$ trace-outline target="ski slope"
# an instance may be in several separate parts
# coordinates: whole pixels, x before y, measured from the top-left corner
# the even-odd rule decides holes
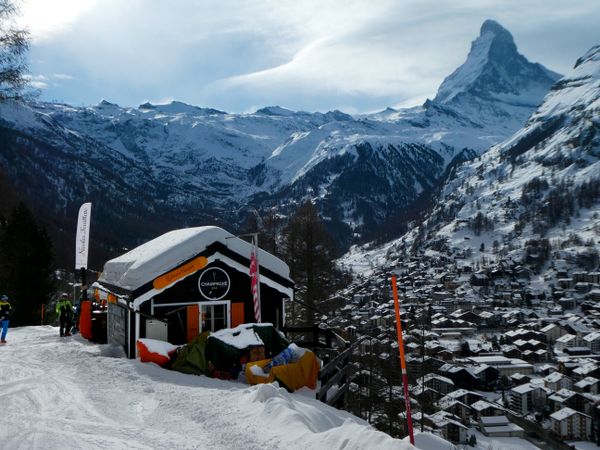
[[[60,338],[56,326],[9,328],[8,343],[0,348],[0,449],[212,449],[283,449],[346,449],[409,450],[415,448],[374,429],[364,421],[348,413],[331,408],[312,398],[312,391],[291,394],[273,385],[254,386],[168,371],[157,366],[126,359],[113,347],[88,343],[80,337]]]

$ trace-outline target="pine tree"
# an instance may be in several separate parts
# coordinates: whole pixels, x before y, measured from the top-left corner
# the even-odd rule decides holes
[[[48,303],[54,287],[52,265],[53,258],[51,241],[44,228],[38,225],[33,215],[24,204],[21,203],[12,210],[10,215],[4,223],[0,225],[0,292],[7,294],[11,300],[13,311],[11,318],[15,325],[40,324],[41,305]]]
[[[21,98],[24,90],[28,83],[27,74],[28,69],[25,58],[25,54],[28,50],[30,37],[27,30],[15,27],[14,22],[14,18],[20,14],[17,6],[17,2],[13,0],[0,0],[0,101],[2,101]]]
[[[314,205],[310,200],[302,205],[291,219],[284,232],[285,246],[285,256],[290,268],[290,275],[297,285],[296,298],[306,304],[304,321],[306,325],[313,325],[315,321],[315,307],[334,291],[333,241],[320,218]]]

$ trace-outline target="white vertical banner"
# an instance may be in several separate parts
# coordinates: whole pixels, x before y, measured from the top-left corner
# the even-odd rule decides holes
[[[89,237],[90,230],[91,210],[92,203],[83,203],[79,210],[76,235],[76,243],[75,266],[76,271],[82,268],[87,269],[88,259]]]

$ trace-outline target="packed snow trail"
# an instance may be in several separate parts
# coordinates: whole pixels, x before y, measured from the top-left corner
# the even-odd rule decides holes
[[[162,369],[155,365],[125,359],[111,346],[91,344],[79,337],[60,338],[56,326],[10,328],[6,345],[0,347],[0,407],[1,449],[215,449],[358,449],[406,450],[412,447],[372,428],[365,422],[345,412],[333,409],[307,396],[289,393],[273,385],[249,386],[242,384],[183,374]]]

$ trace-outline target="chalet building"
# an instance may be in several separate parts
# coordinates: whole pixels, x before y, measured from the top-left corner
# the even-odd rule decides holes
[[[492,388],[496,384],[499,379],[501,375],[499,370],[495,367],[485,364],[472,368],[475,375],[480,378],[483,387],[488,388]]]
[[[542,388],[528,383],[512,388],[510,391],[510,408],[519,414],[524,415],[529,414],[528,413],[543,409],[546,401],[546,391]]]
[[[445,395],[455,390],[454,382],[450,379],[437,374],[427,374],[423,380],[423,384],[427,387],[435,390],[441,394]]]
[[[421,384],[418,384],[410,387],[410,393],[411,399],[415,399],[419,404],[428,405],[432,405],[443,397],[439,392],[433,389],[425,387]]]
[[[590,348],[591,352],[596,353],[600,353],[600,332],[592,332],[583,337],[583,345]]]
[[[574,280],[571,278],[562,278],[557,280],[558,286],[562,289],[573,289],[574,285]]]
[[[558,391],[562,389],[569,389],[573,386],[573,382],[570,378],[563,374],[559,372],[554,372],[543,378],[545,387],[553,391]]]
[[[583,322],[579,321],[567,320],[569,321],[561,321],[560,324],[567,332],[567,333],[575,335],[579,338],[583,338],[583,337],[591,332],[591,331]]]
[[[136,341],[140,338],[152,338],[182,345],[204,331],[214,331],[256,321],[249,271],[251,255],[254,246],[218,227],[208,226],[170,231],[106,263],[103,272],[94,287],[108,295],[108,341],[123,346],[130,359],[136,356]],[[289,268],[283,261],[262,250],[258,250],[260,278],[260,311],[263,322],[269,322],[278,327],[284,326],[286,302],[292,300],[294,283],[289,277]]]
[[[590,416],[566,407],[550,415],[552,427],[551,426],[552,431],[565,440],[589,440],[591,437],[592,420]]]
[[[524,429],[509,421],[505,415],[501,415],[497,416],[483,416],[479,418],[479,426],[480,430],[484,435],[492,437],[523,437],[524,433]]]
[[[593,409],[595,400],[588,394],[585,394],[567,389],[562,389],[549,396],[547,400],[551,410],[553,411],[557,411],[565,407],[567,407],[586,414],[591,412]]]
[[[581,341],[576,335],[572,334],[566,334],[555,340],[555,346],[556,350],[561,351],[565,351],[563,350],[567,348],[580,347],[581,345]]]
[[[600,272],[589,272],[586,277],[585,281],[587,282],[596,284],[600,284]]]
[[[573,385],[573,390],[577,392],[585,393],[589,393],[597,396],[600,392],[600,380],[596,378],[592,377],[586,377]]]
[[[572,373],[572,377],[577,381],[583,380],[585,378],[589,376],[597,378],[600,378],[600,366],[594,362],[587,362],[573,369]]]
[[[452,313],[451,316],[456,319],[475,324],[479,325],[482,321],[482,317],[474,312],[472,311],[463,311],[459,310]]]
[[[557,339],[566,334],[567,334],[566,330],[565,330],[554,323],[552,323],[540,329],[540,330],[546,337],[547,342],[554,343]]]
[[[459,389],[454,391],[453,391],[446,395],[440,402],[447,401],[456,400],[461,402],[467,405],[470,405],[484,398],[482,395],[475,392],[464,389]]]
[[[484,287],[489,285],[489,279],[488,277],[485,273],[479,272],[475,273],[473,273],[470,278],[470,282],[473,286],[477,286]]]
[[[457,388],[472,390],[480,388],[481,381],[474,373],[471,369],[463,367],[456,366],[452,364],[445,364],[436,371],[441,375],[452,380]]]
[[[499,416],[506,414],[505,409],[496,404],[493,404],[485,400],[480,400],[470,405],[472,412],[473,418],[477,420],[482,417]]]
[[[528,375],[523,374],[519,373],[516,373],[512,375],[511,374],[510,379],[513,385],[516,386],[522,385],[531,382],[532,378]]]
[[[588,298],[594,302],[599,302],[600,300],[600,289],[594,289],[590,291],[588,295]]]
[[[466,444],[468,439],[468,428],[460,422],[460,418],[452,414],[445,411],[440,411],[434,414],[424,416],[424,423],[431,426],[431,427],[439,432],[444,439],[456,444]]]
[[[483,356],[481,357],[470,357],[469,360],[476,364],[486,364],[495,368],[499,371],[501,375],[510,376],[516,373],[527,374],[533,374],[533,365],[520,359],[508,358],[504,356]]]
[[[442,411],[448,412],[459,418],[461,422],[465,425],[469,425],[472,414],[472,410],[470,406],[458,400],[447,397],[444,397],[438,401],[437,408]]]

